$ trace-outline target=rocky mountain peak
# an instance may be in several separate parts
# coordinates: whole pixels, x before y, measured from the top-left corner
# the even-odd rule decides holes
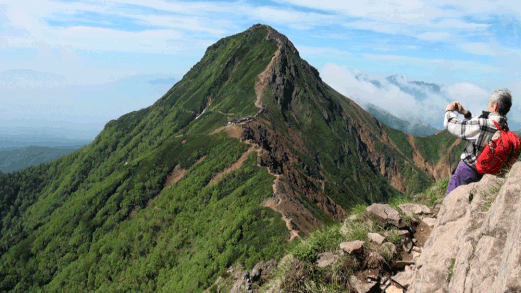
[[[222,39],[210,46],[201,60],[159,100],[148,108],[129,113],[109,122],[93,142],[80,150],[54,161],[0,177],[0,291],[90,291],[134,291],[201,292],[232,265],[239,263],[250,266],[259,261],[280,258],[295,237],[303,237],[315,228],[330,225],[347,217],[349,208],[364,203],[383,202],[402,193],[411,194],[433,184],[435,171],[442,157],[457,144],[455,138],[442,135],[420,139],[385,126],[351,100],[335,91],[321,80],[317,70],[300,57],[297,50],[287,38],[269,26],[257,25],[244,32]]]

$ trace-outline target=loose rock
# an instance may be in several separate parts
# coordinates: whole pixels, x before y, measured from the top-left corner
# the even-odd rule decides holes
[[[368,238],[372,241],[377,243],[380,244],[384,243],[386,239],[385,237],[377,233],[368,233]]]
[[[412,270],[405,270],[407,271],[400,272],[394,276],[391,277],[392,280],[397,283],[401,286],[406,289],[409,287],[412,282],[414,275]]]
[[[326,267],[336,262],[338,258],[339,257],[330,252],[325,252],[323,253],[322,253],[317,256],[317,260],[316,262],[317,266],[321,267],[322,268]]]
[[[363,248],[363,246],[365,243],[364,241],[356,240],[357,241],[345,242],[340,243],[340,248],[344,251],[349,254],[354,254],[362,252]]]
[[[403,204],[398,206],[402,211],[404,214],[412,218],[415,216],[413,215],[431,214],[431,210],[426,206],[425,205],[410,203],[406,203],[408,204]]]
[[[267,279],[268,278],[273,274],[277,266],[277,262],[274,260],[269,260],[271,261],[257,263],[252,270],[251,275],[250,273],[252,281],[256,281],[261,278]]]
[[[384,252],[393,257],[397,254],[397,250],[396,247],[393,243],[387,242],[382,245],[382,250],[383,248]]]
[[[366,214],[367,216],[376,218],[381,224],[386,225],[392,225],[401,228],[405,227],[406,225],[404,221],[398,212],[388,204],[373,204],[366,208]]]
[[[377,282],[372,282],[364,283],[359,280],[356,276],[352,275],[349,278],[349,282],[352,287],[358,292],[356,293],[367,293],[377,285]]]

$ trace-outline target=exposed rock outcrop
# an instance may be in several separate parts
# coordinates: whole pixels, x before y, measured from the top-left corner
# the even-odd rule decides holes
[[[422,254],[416,263],[415,276],[408,292],[521,292],[521,203],[519,199],[521,188],[521,163],[516,163],[508,176],[504,179],[486,174],[480,182],[458,187],[445,198],[434,227],[429,238],[425,244]]]

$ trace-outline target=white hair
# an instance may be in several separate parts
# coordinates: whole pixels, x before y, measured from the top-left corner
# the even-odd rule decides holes
[[[498,113],[502,115],[506,115],[509,111],[512,104],[512,97],[511,92],[507,89],[498,89],[500,90],[495,90],[491,95],[489,101],[490,104],[493,104],[497,103],[498,107]]]

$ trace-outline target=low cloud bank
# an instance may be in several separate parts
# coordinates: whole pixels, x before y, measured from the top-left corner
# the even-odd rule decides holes
[[[422,120],[439,129],[443,129],[443,118],[446,106],[449,102],[458,101],[468,110],[478,116],[486,107],[492,90],[482,88],[472,83],[462,82],[449,85],[441,85],[411,80],[404,76],[396,75],[385,78],[373,78],[362,72],[332,63],[327,63],[320,70],[323,80],[335,89],[364,107],[369,103],[379,107],[402,119],[417,120]],[[511,113],[518,110],[515,104],[508,116],[511,129],[516,130],[521,127],[521,123]]]

